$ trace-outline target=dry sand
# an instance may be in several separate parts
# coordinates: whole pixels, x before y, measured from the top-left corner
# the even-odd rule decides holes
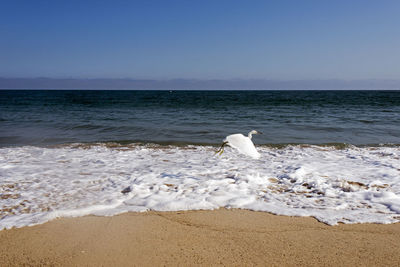
[[[262,212],[222,209],[214,211],[128,213],[112,217],[100,217],[90,216],[78,218],[64,218],[36,226],[0,231],[0,266],[40,265],[93,266],[182,266],[203,265],[244,266],[319,265],[336,266],[340,265],[355,266],[371,265],[400,266],[400,224],[383,225],[371,224],[328,226],[321,223],[312,218],[277,216]]]

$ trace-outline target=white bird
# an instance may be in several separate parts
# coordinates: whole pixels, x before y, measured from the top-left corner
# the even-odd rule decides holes
[[[256,149],[252,141],[251,141],[253,133],[254,134],[260,134],[262,133],[255,130],[253,130],[249,132],[247,137],[242,134],[234,134],[227,136],[224,140],[224,142],[216,153],[218,153],[221,155],[224,151],[224,146],[227,145],[231,146],[232,148],[236,149],[241,153],[249,156],[256,159],[260,158],[260,154],[259,153]]]

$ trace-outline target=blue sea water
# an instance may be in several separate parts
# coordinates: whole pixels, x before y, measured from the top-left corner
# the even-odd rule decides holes
[[[358,145],[400,144],[400,91],[169,91],[135,91],[21,90],[0,90],[0,147],[28,145],[43,146],[70,143],[87,143],[100,142],[182,144],[219,144],[226,135],[234,133],[247,134],[250,130],[255,129],[264,133],[253,139],[256,144],[317,144],[342,143]]]
[[[236,208],[270,212],[275,214],[295,216],[312,216],[322,222],[333,225],[339,223],[394,223],[400,220],[400,91],[88,91],[0,90],[0,229],[38,224],[60,217],[95,215],[113,215],[125,212],[196,210],[203,209]],[[227,147],[222,155],[214,153],[226,135],[237,133],[248,133],[252,128],[264,133],[253,137],[260,158],[254,158],[240,153],[232,147]]]

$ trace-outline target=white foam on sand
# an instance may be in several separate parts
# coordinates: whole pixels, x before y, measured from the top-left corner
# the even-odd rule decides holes
[[[276,214],[296,216],[312,216],[325,223],[333,225],[339,223],[391,223],[400,221],[400,147],[375,147],[338,149],[331,147],[309,146],[291,146],[280,149],[264,147],[257,148],[261,155],[260,159],[253,159],[240,154],[232,148],[226,148],[221,157],[214,154],[216,148],[201,146],[175,147],[161,147],[139,146],[114,148],[103,145],[96,145],[86,148],[80,147],[43,148],[30,146],[0,149],[0,229],[38,224],[59,217],[81,216],[90,214],[108,216],[129,211],[145,211],[149,210],[166,211],[230,208],[238,208],[271,212]]]

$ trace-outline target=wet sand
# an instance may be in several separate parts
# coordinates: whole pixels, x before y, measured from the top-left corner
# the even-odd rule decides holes
[[[62,218],[41,225],[0,231],[0,261],[2,266],[44,265],[83,266],[189,266],[198,265],[207,266],[211,265],[230,266],[280,266],[284,265],[299,266],[314,266],[318,265],[335,266],[342,265],[360,266],[365,265],[400,266],[400,224],[381,225],[377,224],[364,224],[329,226],[321,223],[312,218],[277,216],[262,212],[221,209],[214,211],[163,212],[129,213],[111,217],[103,217],[89,216],[77,218]]]

